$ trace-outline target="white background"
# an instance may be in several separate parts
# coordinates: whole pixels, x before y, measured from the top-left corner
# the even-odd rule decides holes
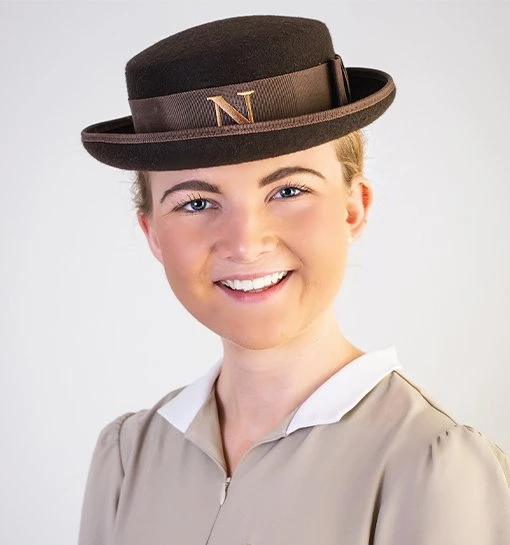
[[[347,66],[367,66],[389,71],[399,88],[393,106],[366,131],[369,139],[366,175],[374,182],[375,201],[364,236],[352,246],[350,267],[336,307],[346,336],[366,351],[394,344],[407,373],[460,422],[472,425],[510,453],[510,306],[509,123],[510,71],[507,54],[510,5],[505,2],[412,2],[404,3],[332,2],[283,3],[260,1],[254,2],[105,3],[13,3],[0,5],[0,142],[1,163],[0,361],[1,365],[0,542],[7,544],[69,545],[76,541],[83,490],[92,452],[99,430],[121,413],[152,406],[163,394],[202,375],[221,355],[220,341],[186,313],[170,292],[161,268],[151,256],[137,225],[129,193],[131,173],[104,166],[86,154],[80,143],[80,129],[94,122],[129,115],[123,67],[134,54],[169,34],[216,18],[255,13],[302,15],[324,20],[330,28],[335,46]]]

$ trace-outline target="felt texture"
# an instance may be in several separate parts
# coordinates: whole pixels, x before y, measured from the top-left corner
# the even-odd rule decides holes
[[[220,86],[269,77],[300,70],[326,62],[334,56],[333,44],[326,26],[322,22],[310,19],[282,16],[243,16],[215,21],[185,30],[161,40],[133,57],[126,65],[126,77],[129,99],[146,98],[203,88]]]

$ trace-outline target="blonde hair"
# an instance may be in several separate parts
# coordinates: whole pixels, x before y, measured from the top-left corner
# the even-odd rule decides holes
[[[345,183],[350,189],[352,180],[357,174],[363,174],[364,164],[365,148],[366,142],[364,133],[359,129],[348,134],[333,141],[337,157],[341,163]],[[135,171],[135,178],[131,188],[133,200],[137,213],[149,216],[152,212],[152,197],[149,177],[147,171]]]

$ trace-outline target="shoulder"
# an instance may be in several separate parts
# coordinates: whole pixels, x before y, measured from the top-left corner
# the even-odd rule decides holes
[[[370,443],[376,441],[380,451],[385,460],[383,464],[388,479],[397,478],[405,469],[418,471],[418,464],[423,464],[421,470],[423,475],[428,471],[436,472],[439,466],[444,469],[449,464],[455,464],[459,467],[474,464],[494,472],[504,479],[505,483],[510,487],[510,459],[501,449],[475,428],[461,423],[439,404],[432,396],[402,373],[395,370],[379,383],[371,394],[363,400],[353,416],[357,421],[358,427],[370,435]]]
[[[394,456],[400,453],[404,456],[415,448],[419,449],[433,437],[442,431],[456,425],[457,421],[428,394],[399,371],[393,371],[377,384],[375,388],[361,401],[347,417],[348,420],[354,420],[357,429],[365,430],[370,442],[376,441],[380,448],[389,456]]]
[[[400,373],[393,373],[383,386],[379,401],[388,423],[385,433],[391,437],[385,456],[379,489],[376,543],[385,545],[405,543],[425,544],[476,543],[482,545],[505,543],[510,539],[510,460],[501,449],[475,428],[459,423],[422,389]]]
[[[166,428],[170,427],[166,420],[163,424],[162,419],[158,413],[159,408],[167,403],[181,392],[186,387],[183,386],[168,393],[149,409],[143,409],[136,411],[124,413],[108,423],[100,432],[96,447],[96,457],[98,452],[110,452],[115,449],[117,453],[121,466],[125,468],[129,458],[130,453],[135,445],[145,436],[159,426],[163,425]]]
[[[405,449],[399,449],[389,461],[381,483],[380,496],[381,502],[378,515],[378,533],[382,539],[376,541],[381,544],[410,543],[427,544],[473,543],[492,545],[510,542],[510,498],[509,459],[481,433],[466,425],[454,424]]]
[[[393,459],[395,464],[401,467],[406,461],[417,460],[421,456],[427,458],[429,466],[441,458],[458,459],[466,463],[475,461],[498,467],[510,487],[510,459],[500,448],[474,427],[461,423],[439,404],[432,396],[401,372],[394,372],[392,379],[392,384],[388,386],[389,403],[400,410],[393,412],[394,426]]]
[[[436,484],[446,487],[450,484],[458,487],[462,482],[466,483],[470,481],[489,482],[497,482],[510,489],[510,459],[501,449],[480,432],[468,425],[454,423],[429,435],[410,432],[408,445],[401,444],[394,451],[388,462],[386,474],[386,482],[390,483],[405,479],[408,483],[419,479],[424,486],[427,481],[436,481]]]

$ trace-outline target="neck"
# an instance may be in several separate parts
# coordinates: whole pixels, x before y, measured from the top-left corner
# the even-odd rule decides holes
[[[254,442],[277,425],[303,402],[318,387],[341,368],[364,353],[344,338],[340,330],[332,308],[298,337],[287,344],[264,350],[250,350],[224,341],[224,353],[222,369],[216,384],[216,393],[220,423],[223,429],[242,436],[245,440]]]

